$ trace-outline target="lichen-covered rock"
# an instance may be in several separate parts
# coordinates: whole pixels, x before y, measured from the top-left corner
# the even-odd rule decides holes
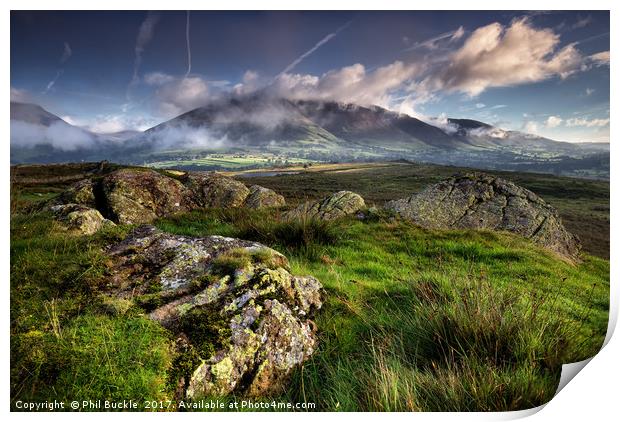
[[[194,398],[235,393],[256,396],[276,394],[282,391],[291,372],[312,354],[316,345],[315,325],[310,319],[314,311],[321,307],[321,284],[311,276],[299,277],[290,274],[287,259],[279,253],[259,243],[218,236],[194,238],[164,233],[150,226],[141,226],[123,241],[110,247],[107,252],[114,263],[111,269],[111,294],[120,298],[132,297],[149,315],[178,336],[177,344],[183,344],[183,356],[188,356],[189,368],[179,379],[180,390],[185,397]]]
[[[96,201],[93,189],[93,183],[91,179],[84,179],[77,182],[72,185],[60,195],[56,203],[69,204],[80,204],[92,208],[96,208]]]
[[[55,213],[58,219],[68,230],[77,234],[87,235],[91,235],[103,228],[116,225],[111,221],[104,218],[98,210],[79,204],[67,204],[63,205],[57,205],[50,207],[50,210]]]
[[[269,207],[280,207],[286,205],[286,202],[283,196],[270,189],[258,185],[254,185],[249,188],[249,193],[244,202],[243,206],[249,208],[253,209]]]
[[[198,207],[213,208],[232,208],[242,206],[250,192],[248,188],[242,183],[232,178],[221,175],[213,172],[201,173],[187,173],[183,178],[183,182],[189,191],[192,200]]]
[[[284,219],[308,219],[331,220],[343,217],[357,212],[365,207],[364,199],[359,195],[353,192],[347,191],[339,191],[319,201],[309,202],[303,204],[285,213]]]
[[[565,229],[556,210],[532,192],[503,179],[482,173],[472,173],[466,175],[453,177],[431,186],[418,194],[403,199],[387,202],[385,208],[423,227],[443,229],[454,228],[467,228],[511,231],[525,237],[569,260],[576,260],[580,250],[579,239]]]
[[[211,172],[189,172],[182,175],[167,173],[181,178],[178,179],[149,169],[137,168],[127,168],[114,171],[104,176],[80,181],[71,186],[57,197],[40,207],[44,210],[54,206],[70,204],[80,204],[97,210],[105,217],[119,224],[143,224],[174,213],[188,211],[201,208],[224,208],[245,207],[250,208],[277,207],[285,204],[284,198],[273,191],[256,185],[249,189],[242,183],[232,178]]]
[[[105,176],[101,182],[101,201],[105,206],[104,214],[108,214],[111,219],[122,224],[135,224],[148,223],[161,216],[188,209],[186,201],[186,189],[181,182],[173,178],[162,175],[152,170],[144,169],[122,169]]]

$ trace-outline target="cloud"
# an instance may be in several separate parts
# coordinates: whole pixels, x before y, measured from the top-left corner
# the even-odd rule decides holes
[[[10,101],[13,102],[31,102],[32,98],[30,94],[25,90],[15,88],[11,86],[10,89]]]
[[[155,93],[156,106],[158,110],[159,114],[169,117],[173,117],[195,108],[203,106],[212,98],[210,90],[209,83],[201,77],[195,76],[181,78],[165,77],[161,75],[151,79],[156,79],[159,85]]]
[[[479,109],[486,107],[486,105],[482,103],[476,103],[475,106],[478,110]]]
[[[592,95],[595,91],[595,89],[587,88],[586,87],[585,94],[587,96],[588,96]]]
[[[213,149],[231,146],[226,136],[220,136],[214,135],[212,131],[204,127],[197,128],[186,125],[179,125],[177,126],[166,126],[159,130],[147,133],[145,138],[155,150],[164,150],[172,148],[205,149]]]
[[[72,50],[68,42],[64,42],[64,50],[60,60],[60,63],[63,64],[72,56]]]
[[[54,78],[46,85],[46,87],[43,92],[43,95],[46,95],[54,86],[58,80],[62,75],[64,72],[64,70],[63,69],[59,69],[56,74]]]
[[[277,95],[292,99],[332,100],[367,105],[373,104],[387,106],[392,102],[391,94],[402,88],[403,84],[411,80],[417,75],[421,68],[413,64],[408,65],[401,61],[395,62],[368,72],[362,64],[356,64],[327,72],[320,76],[316,76],[305,74],[283,74],[276,79],[272,85],[266,88]]]
[[[426,40],[414,43],[413,45],[401,51],[407,52],[415,50],[421,48],[425,48],[431,50],[438,48],[439,42],[444,40],[448,40],[448,43],[458,40],[463,37],[465,31],[462,26],[452,31],[446,32],[434,37],[430,38]]]
[[[604,119],[600,118],[591,119],[581,118],[572,118],[566,120],[566,127],[575,127],[579,126],[584,127],[603,127],[609,125],[611,119],[607,118]]]
[[[169,75],[162,72],[152,72],[144,75],[144,82],[149,85],[160,86],[174,81],[176,77]]]
[[[64,68],[61,67],[57,72],[54,78],[48,82],[42,94],[45,95],[51,90],[52,90],[58,79],[62,76],[64,72]],[[64,65],[69,59],[72,55],[72,50],[68,42],[64,42],[64,49],[59,61],[61,65]]]
[[[185,76],[186,77],[191,73],[192,63],[191,49],[190,40],[190,12],[189,9],[186,13],[186,39],[188,67]]]
[[[276,79],[284,74],[291,72],[292,70],[306,58],[312,54],[331,39],[338,35],[341,31],[345,29],[350,25],[352,21],[349,21],[335,31],[327,35],[318,42],[310,49],[304,53],[292,62],[281,72],[276,77]]]
[[[15,120],[11,120],[10,125],[10,142],[12,147],[33,147],[37,145],[50,145],[55,148],[65,151],[71,151],[79,149],[92,147],[95,142],[95,138],[87,132],[79,128],[74,127],[63,122],[56,122],[48,127]]]
[[[513,21],[508,28],[496,22],[477,29],[465,40],[464,45],[449,56],[447,64],[438,69],[437,74],[430,77],[425,81],[425,86],[429,89],[464,93],[471,96],[476,96],[488,88],[510,86],[541,81],[554,76],[566,77],[579,69],[582,59],[574,44],[570,44],[558,50],[559,36],[550,29],[535,29],[525,17]]]
[[[571,29],[575,29],[582,28],[586,26],[587,26],[593,22],[593,19],[591,15],[589,15],[585,17],[578,17],[578,20],[571,27]]]
[[[597,67],[607,65],[609,65],[610,61],[610,51],[601,51],[603,52],[596,53],[587,57],[588,61]]]
[[[146,17],[139,28],[134,50],[135,54],[133,74],[132,78],[128,86],[126,95],[129,100],[130,90],[139,80],[139,72],[142,61],[142,56],[146,47],[150,42],[154,34],[155,28],[160,18],[159,14],[151,12],[148,12]]]
[[[538,125],[536,122],[532,121],[527,121],[523,124],[522,129],[523,132],[530,134],[536,134],[538,130]]]
[[[549,128],[553,128],[557,127],[562,123],[563,119],[557,116],[549,116],[545,123],[545,126]]]

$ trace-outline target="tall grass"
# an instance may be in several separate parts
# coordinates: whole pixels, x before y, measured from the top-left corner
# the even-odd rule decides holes
[[[514,410],[537,406],[551,399],[556,388],[562,363],[585,359],[596,353],[606,332],[608,309],[609,261],[586,256],[579,266],[568,265],[523,239],[507,234],[470,231],[440,232],[426,231],[381,215],[360,222],[353,218],[327,223],[314,220],[282,221],[279,210],[200,210],[159,220],[155,224],[164,231],[192,236],[223,235],[261,242],[287,255],[294,274],[312,274],[325,286],[324,306],[315,317],[319,335],[318,350],[294,375],[286,395],[277,399],[316,402],[319,410],[423,411],[428,410]],[[130,228],[121,227],[84,238],[67,237],[57,230],[50,215],[39,213],[13,215],[11,223],[11,319],[12,397],[39,399],[63,396],[108,398],[161,397],[173,395],[165,380],[174,359],[166,332],[140,316],[129,303],[124,312],[110,315],[97,297],[108,276],[102,246],[122,238]],[[233,254],[220,263],[222,271],[254,257]]]

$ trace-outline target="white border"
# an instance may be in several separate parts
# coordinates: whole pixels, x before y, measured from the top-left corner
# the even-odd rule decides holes
[[[381,418],[435,420],[509,420],[531,415],[532,420],[546,421],[568,419],[610,420],[618,417],[619,404],[618,391],[620,344],[616,336],[611,336],[617,320],[619,293],[616,278],[618,271],[616,263],[620,262],[620,253],[614,246],[618,237],[618,227],[615,216],[618,203],[618,184],[615,170],[619,166],[618,148],[612,145],[611,152],[611,264],[611,299],[610,326],[606,345],[566,387],[547,405],[529,411],[501,413],[444,413],[356,414],[351,416],[360,418],[377,416]],[[317,10],[507,10],[611,10],[611,51],[618,45],[618,2],[597,0],[577,2],[546,0],[528,0],[499,2],[488,0],[415,2],[402,0],[342,0],[336,1],[320,0],[296,2],[277,0],[265,0],[258,2],[235,0],[209,3],[202,1],[163,1],[109,0],[105,2],[88,2],[73,0],[57,0],[52,3],[39,0],[16,1],[8,0],[2,27],[4,57],[10,55],[10,9],[20,10],[25,9],[41,10],[58,9],[98,10],[102,9],[123,10],[146,10],[150,9],[169,10],[201,9],[226,10],[290,10],[294,9]],[[2,263],[4,287],[2,298],[4,313],[4,333],[8,338],[9,328],[8,314],[9,306],[9,139],[9,103],[5,99],[10,96],[10,68],[7,62],[0,70],[5,81],[3,88],[5,101],[1,105],[3,111],[1,151],[4,163],[1,170],[3,174],[2,193],[6,203],[2,209],[3,221]],[[249,418],[256,419],[281,420],[290,419],[291,414],[270,413],[244,414],[229,413],[217,414],[130,414],[114,414],[114,418],[131,419],[181,417],[191,419],[222,419],[233,421]],[[2,409],[8,413],[9,405],[9,343],[7,338],[1,350],[2,366]],[[618,97],[611,97],[611,139],[614,144],[615,125],[618,106]],[[82,417],[78,414],[53,413],[35,415],[42,418],[75,420]],[[330,413],[319,416],[314,413],[306,414],[295,414],[295,419],[338,418],[337,413]],[[611,69],[611,93],[616,86],[617,75],[613,63]],[[34,415],[13,413],[8,416],[16,420],[29,419]],[[108,418],[106,414],[90,414],[96,418]]]

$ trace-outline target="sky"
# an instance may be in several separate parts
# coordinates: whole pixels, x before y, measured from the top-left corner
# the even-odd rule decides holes
[[[380,106],[441,125],[448,117],[476,119],[509,130],[520,130],[563,141],[609,142],[610,75],[609,62],[609,11],[530,12],[520,11],[295,12],[141,11],[11,11],[11,100],[39,104],[68,122],[101,133],[145,129],[222,97],[264,91],[284,98],[330,100]]]

